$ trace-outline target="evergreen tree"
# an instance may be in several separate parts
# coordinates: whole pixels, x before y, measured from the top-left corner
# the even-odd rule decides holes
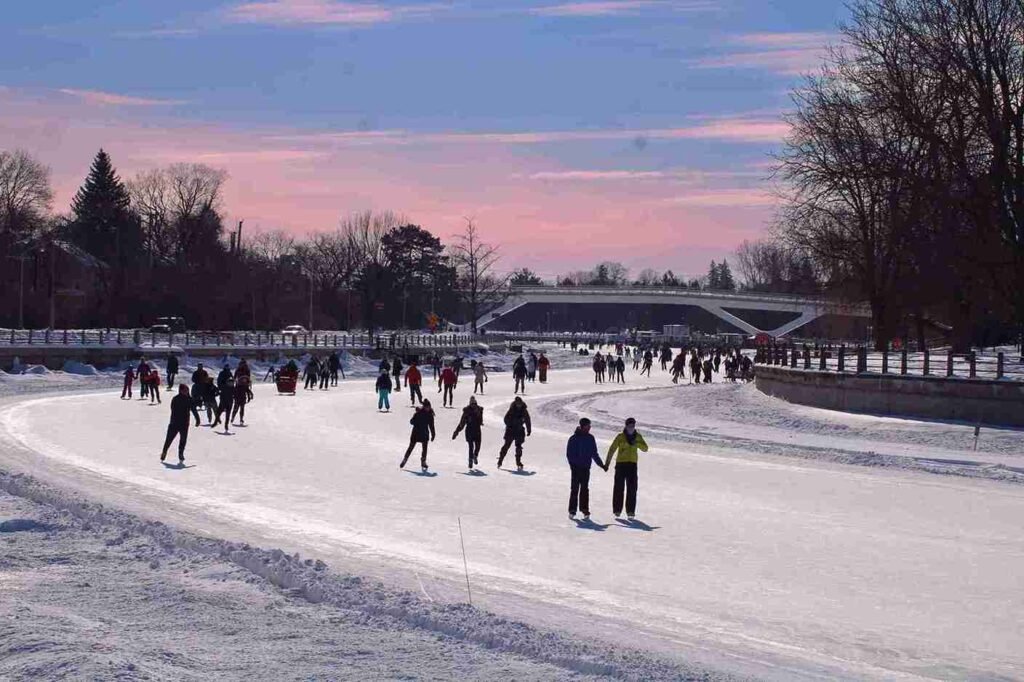
[[[717,288],[724,290],[732,291],[736,289],[736,285],[734,280],[727,260],[723,260],[718,269],[718,284]]]
[[[713,259],[710,264],[709,271],[707,278],[707,287],[712,290],[720,288],[720,280],[719,267]]]
[[[74,198],[72,205],[73,216],[70,226],[70,237],[73,242],[117,270],[122,270],[129,259],[141,250],[141,231],[138,219],[131,214],[129,194],[114,169],[108,154],[101,149],[95,158],[85,182]]]

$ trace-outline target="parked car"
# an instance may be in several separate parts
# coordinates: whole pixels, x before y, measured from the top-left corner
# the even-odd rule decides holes
[[[287,336],[297,336],[304,335],[309,333],[307,329],[300,325],[290,325],[281,330],[281,334]]]
[[[166,316],[157,318],[154,325],[149,330],[153,332],[164,333],[184,333],[187,329],[184,318],[176,316]]]

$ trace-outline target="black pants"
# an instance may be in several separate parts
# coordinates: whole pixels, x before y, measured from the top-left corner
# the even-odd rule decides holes
[[[515,445],[515,457],[517,466],[522,466],[523,445],[525,438],[525,433],[522,431],[516,431],[506,430],[504,437],[504,442],[499,454],[498,466],[501,466],[505,457],[514,442]]]
[[[320,378],[319,387],[322,390],[327,390],[329,387],[329,374],[323,373]]]
[[[157,403],[162,403],[160,395],[160,390],[159,383],[157,382],[150,385],[150,393],[151,405],[154,401]]]
[[[409,387],[411,404],[415,404],[417,398],[422,405],[423,399],[420,384],[410,384]]]
[[[638,482],[637,463],[616,463],[612,502],[613,506],[613,513],[617,515],[621,514],[623,507],[623,495],[625,491],[625,507],[627,515],[634,515],[636,510],[636,501]]]
[[[402,466],[404,466],[415,447],[418,442],[422,445],[421,458],[421,466],[425,468],[427,464],[428,440],[418,440],[414,435],[411,439],[402,461]]]
[[[317,379],[316,375],[312,374],[307,374],[304,385],[304,389],[308,390],[316,388]]]
[[[178,437],[178,450],[179,460],[184,460],[184,453],[187,443],[189,428],[189,424],[177,425],[171,423],[168,427],[165,442],[162,451],[162,455],[165,455],[175,438]]]
[[[229,426],[233,405],[233,400],[224,400],[222,399],[217,409],[215,424],[220,423],[222,414],[224,416],[225,430]]]
[[[330,373],[330,378],[331,386],[337,386],[338,380],[338,368],[331,368]]]
[[[579,511],[586,515],[590,514],[589,503],[589,491],[590,467],[571,467],[571,482],[568,512],[573,516],[577,511],[577,502]]]
[[[235,401],[233,411],[231,416],[231,420],[233,423],[236,416],[240,416],[241,423],[244,424],[244,414],[245,402],[239,401]]]
[[[521,389],[525,394],[525,378],[519,377],[515,377],[515,382],[514,393],[518,393]]]
[[[447,385],[447,384],[443,386],[443,405],[453,405],[454,400],[453,395],[454,385]]]
[[[125,378],[121,397],[123,399],[127,397],[129,400],[132,396],[132,389],[133,381]]]
[[[482,439],[478,437],[474,439],[467,439],[468,451],[468,462],[470,467],[471,467],[478,463],[478,458],[481,447]]]
[[[174,383],[176,376],[176,372],[169,372],[167,375],[167,388],[169,389],[173,388]]]

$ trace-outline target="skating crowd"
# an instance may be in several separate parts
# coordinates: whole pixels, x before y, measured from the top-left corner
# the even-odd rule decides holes
[[[588,418],[583,418],[566,445],[566,456],[570,469],[569,517],[575,519],[578,511],[589,520],[589,482],[592,463],[607,472],[615,461],[612,504],[615,517],[620,517],[624,508],[630,521],[636,514],[638,479],[638,452],[648,452],[648,445],[630,417],[601,460]],[[168,450],[177,438],[179,462],[183,467],[190,424],[200,425],[202,409],[211,428],[223,423],[226,434],[234,423],[245,426],[245,406],[253,400],[251,370],[243,358],[233,372],[226,363],[214,380],[201,362],[191,376],[191,389],[182,383],[171,401],[171,415],[159,460],[165,461]],[[656,358],[675,385],[688,376],[690,384],[711,384],[712,376],[724,368],[726,381],[751,381],[754,371],[750,357],[734,349],[684,347],[674,356],[668,343],[658,347],[617,344],[603,356],[599,345],[592,362],[595,383],[625,383],[626,358],[631,359],[633,369],[649,376]],[[398,466],[403,469],[418,445],[421,473],[429,475],[428,444],[436,439],[435,414],[429,399],[423,397],[424,378],[416,359],[404,366],[400,355],[382,358],[374,388],[379,413],[391,412],[391,394],[407,388],[412,407],[410,442]],[[524,473],[523,445],[532,432],[530,413],[522,397],[529,382],[547,383],[551,363],[545,354],[530,352],[518,356],[511,366],[515,397],[505,413],[503,440],[496,463],[500,470],[509,452],[514,452],[517,473]],[[342,360],[336,352],[323,358],[309,357],[300,374],[298,364],[290,359],[280,368],[270,367],[263,380],[275,380],[279,391],[295,393],[300,377],[305,390],[328,390],[345,377]],[[483,410],[475,395],[483,395],[489,377],[483,362],[473,359],[467,368],[475,387],[453,433],[452,441],[462,433],[467,444],[467,463],[470,473],[478,473],[482,442]],[[466,363],[460,356],[446,362],[436,353],[426,358],[444,408],[454,409],[454,393]],[[160,403],[160,376],[157,367],[142,357],[137,367],[125,369],[122,399],[132,399],[134,380],[140,381],[141,398]],[[177,358],[171,354],[166,361],[166,390],[172,391],[179,367]],[[588,355],[595,347],[568,342],[564,343],[579,355]]]

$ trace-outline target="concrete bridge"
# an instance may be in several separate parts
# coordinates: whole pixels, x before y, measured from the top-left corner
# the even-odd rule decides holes
[[[812,296],[641,286],[512,286],[504,303],[477,320],[477,328],[481,330],[510,313],[531,304],[622,304],[634,306],[653,305],[674,305],[698,307],[748,334],[766,333],[774,337],[782,337],[825,315],[833,315],[870,319],[870,308],[864,304],[849,304]],[[744,312],[788,313],[786,321],[772,328],[761,328],[744,319]]]

